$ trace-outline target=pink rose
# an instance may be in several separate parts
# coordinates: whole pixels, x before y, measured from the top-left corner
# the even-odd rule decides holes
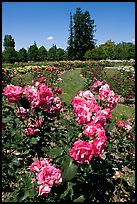
[[[7,96],[7,100],[8,102],[12,102],[19,101],[23,91],[22,87],[11,85],[7,85],[4,89],[4,95]]]
[[[94,151],[94,157],[97,157],[104,152],[106,146],[106,142],[107,138],[104,134],[104,132],[100,132],[99,136],[93,141]]]
[[[62,88],[56,87],[55,89],[55,93],[61,94],[62,92]]]
[[[38,173],[41,169],[41,168],[45,166],[49,166],[50,164],[50,159],[48,158],[41,158],[40,161],[38,160],[32,163],[29,167],[30,170],[36,173]]]
[[[29,167],[30,170],[36,173],[38,173],[41,167],[41,165],[40,161],[36,161],[32,163]]]
[[[89,163],[90,159],[91,160],[94,153],[94,151],[93,147],[90,143],[80,140],[79,140],[75,142],[73,147],[69,152],[70,157],[72,157],[77,163],[81,164],[85,163],[83,162]]]
[[[44,77],[40,77],[39,80],[41,83],[45,83],[46,82],[46,78]]]
[[[102,82],[100,82],[99,80],[95,82],[94,83],[91,87],[91,89],[95,90],[93,91],[98,91],[99,87],[102,86]]]
[[[48,165],[46,167],[45,165],[37,175],[36,178],[38,181],[37,183],[41,185],[42,184],[48,184],[49,186],[50,187],[51,187],[55,184],[53,183],[57,180],[60,184],[62,181],[61,174],[61,170],[54,167],[55,166]]]
[[[37,92],[37,89],[33,86],[28,85],[24,87],[23,92],[24,97],[30,102],[31,109],[32,108],[34,108],[38,106],[39,102],[39,96]]]
[[[117,123],[119,127],[126,127],[126,122],[124,121],[120,121]]]
[[[27,135],[31,136],[40,131],[39,129],[35,129],[30,127],[23,130],[23,132]]]
[[[101,124],[92,122],[90,123],[89,123],[85,126],[84,133],[86,135],[90,137],[90,138],[94,138],[95,136],[99,134],[99,133],[101,130],[103,134],[103,131],[105,136],[105,131],[103,127],[102,128]]]
[[[53,93],[51,89],[52,88],[50,88],[44,84],[39,84],[38,87],[38,93],[37,91],[39,98],[39,103],[38,107],[45,109],[49,111],[50,108],[53,100]]]
[[[25,116],[28,111],[29,110],[22,107],[19,107],[17,111],[17,117],[20,117],[25,118]]]
[[[12,74],[10,74],[9,77],[12,78],[15,76]]]
[[[37,186],[36,189],[37,190],[39,191],[39,196],[45,196],[51,192],[51,187],[50,189],[49,185],[45,184],[43,185]]]

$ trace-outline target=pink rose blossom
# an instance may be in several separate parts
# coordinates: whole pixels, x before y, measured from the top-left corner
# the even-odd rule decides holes
[[[46,78],[44,77],[40,77],[39,80],[41,83],[45,83],[46,82]]]
[[[94,138],[96,134],[97,137],[100,132],[101,132],[103,133],[100,133],[105,135],[105,131],[103,127],[98,123],[90,122],[92,123],[88,123],[85,127],[84,132],[85,135],[91,137],[89,138]]]
[[[37,186],[36,189],[37,190],[39,191],[39,196],[45,196],[51,192],[51,187],[48,186],[50,185],[45,184],[43,185]]]
[[[96,112],[92,118],[92,119],[94,122],[95,123],[99,123],[103,126],[106,125],[106,121],[111,118],[112,114],[109,108],[105,108],[107,109],[100,110]]]
[[[63,112],[62,103],[60,98],[58,97],[54,97],[52,107],[51,105],[50,112],[58,110],[61,112]]]
[[[7,96],[7,100],[8,102],[12,102],[19,101],[22,94],[23,90],[21,87],[12,85],[7,85],[4,89],[4,95]]]
[[[30,171],[32,171],[36,173],[38,173],[41,167],[41,165],[40,161],[36,161],[32,163],[29,167]]]
[[[29,167],[30,170],[36,173],[38,173],[41,169],[41,168],[45,166],[49,166],[50,164],[50,159],[48,158],[41,158],[40,161],[38,160],[32,163]]]
[[[30,103],[30,107],[33,108],[37,107],[39,103],[39,96],[37,92],[37,89],[33,86],[28,85],[26,86],[25,86],[23,90],[23,94],[25,97]]]
[[[10,74],[9,77],[12,78],[15,76],[12,74]]]
[[[56,168],[55,167],[51,165],[46,165],[48,166],[44,166],[41,170],[41,171],[37,173],[36,178],[38,181],[37,183],[41,185],[42,184],[48,184],[50,188],[51,187],[52,187],[57,179],[58,183],[58,184],[62,182],[61,174],[61,170]]]
[[[60,94],[62,93],[62,88],[56,87],[55,89],[55,93]]]
[[[95,82],[94,83],[91,87],[91,89],[95,90],[93,91],[98,91],[99,87],[102,86],[102,82],[100,82],[99,80]]]
[[[17,111],[17,117],[20,117],[25,118],[25,116],[28,111],[29,110],[22,107],[19,107]]]
[[[41,108],[48,110],[50,109],[52,101],[53,101],[53,93],[51,89],[52,88],[50,88],[44,84],[39,84],[38,87],[39,104],[38,106]]]
[[[132,126],[128,124],[124,121],[120,121],[117,123],[119,127],[125,129],[128,133],[132,128]]]
[[[99,100],[103,101],[101,100],[107,100],[108,97],[110,92],[110,88],[108,84],[106,84],[102,86],[101,87],[99,90]]]
[[[75,142],[73,147],[69,152],[70,157],[72,157],[77,163],[81,164],[85,163],[83,162],[89,163],[90,159],[91,160],[94,153],[94,150],[92,145],[87,142],[80,140],[79,140]]]
[[[23,131],[26,135],[30,135],[31,136],[40,131],[39,129],[35,129],[30,127],[23,130]]]
[[[126,122],[124,121],[120,121],[117,123],[119,127],[126,127]]]
[[[110,90],[109,86],[110,85],[106,84],[102,86],[101,87],[99,90],[99,94],[98,98],[100,101],[104,101],[105,102],[105,106],[106,108],[110,108],[111,110],[115,108],[119,100],[119,97],[116,95],[115,95],[114,91]]]
[[[107,137],[105,136],[103,132],[100,132],[99,136],[93,141],[94,151],[94,157],[97,157],[101,154],[103,154],[106,146]]]

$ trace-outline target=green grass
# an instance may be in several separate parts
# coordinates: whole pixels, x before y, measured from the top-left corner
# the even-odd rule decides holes
[[[104,68],[107,73],[107,77],[110,78],[112,78],[112,76],[117,74],[121,72],[118,70],[116,69],[118,68]]]
[[[72,99],[76,94],[79,90],[84,88],[85,78],[84,80],[81,76],[80,78],[81,69],[80,68],[78,69],[73,70],[69,71],[66,71],[63,75],[62,73],[61,78],[64,80],[57,85],[62,88],[62,92],[61,97],[62,101],[68,104],[70,104]]]
[[[125,119],[125,120],[129,118],[134,118],[135,116],[135,108],[130,106],[128,106],[121,104],[117,104],[116,108],[112,110],[112,118],[115,119],[115,117],[119,120]]]

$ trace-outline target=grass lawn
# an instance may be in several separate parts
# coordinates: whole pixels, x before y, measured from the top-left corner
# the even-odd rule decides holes
[[[116,68],[104,68],[107,73],[107,77],[109,78],[110,77],[111,79],[112,76],[117,74],[121,72]]]
[[[116,116],[119,120],[125,119],[132,118],[136,117],[135,116],[135,108],[130,106],[128,106],[121,104],[117,104],[116,108],[114,110],[113,108],[112,115],[113,120]]]

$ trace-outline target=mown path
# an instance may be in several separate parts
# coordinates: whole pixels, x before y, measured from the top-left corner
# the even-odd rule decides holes
[[[61,80],[59,84],[57,85],[62,88],[62,92],[61,96],[62,100],[68,104],[70,104],[72,99],[80,89],[83,89],[85,81],[87,80],[85,79],[81,76],[81,68],[77,68],[77,69],[64,72],[61,76],[62,82]]]

